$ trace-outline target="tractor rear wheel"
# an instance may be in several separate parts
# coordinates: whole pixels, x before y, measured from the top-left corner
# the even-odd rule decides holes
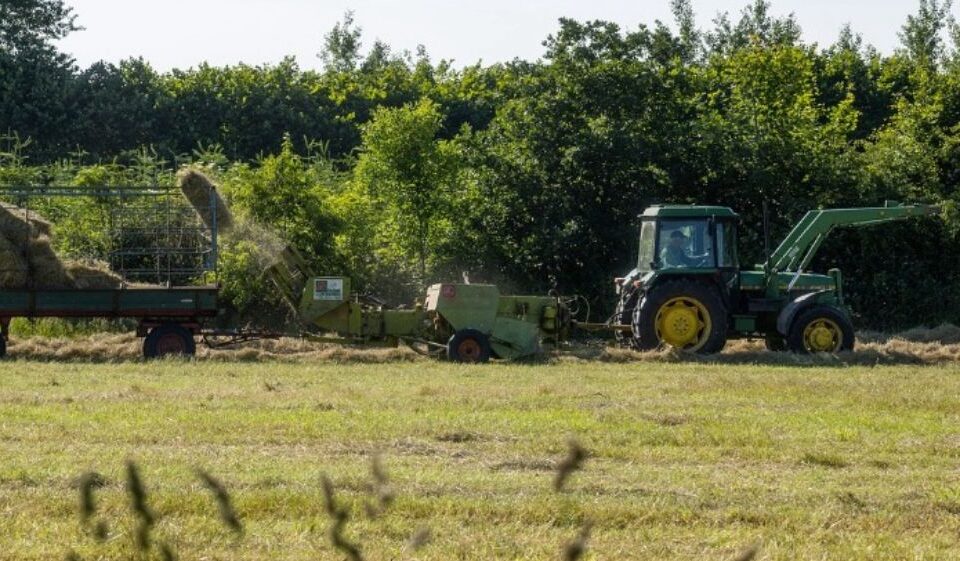
[[[790,350],[796,353],[817,353],[821,352],[832,353],[853,350],[855,337],[853,327],[846,315],[834,307],[827,305],[816,305],[801,311],[790,327],[787,337],[787,344]]]
[[[489,361],[492,353],[489,338],[481,332],[473,329],[463,329],[454,333],[449,340],[447,344],[447,358],[453,362],[468,363],[484,363]]]
[[[196,351],[196,345],[192,332],[179,324],[171,323],[166,323],[151,329],[144,341],[143,352],[145,358],[157,358],[165,356],[193,356]]]
[[[727,313],[716,289],[706,284],[689,280],[667,281],[648,292],[636,306],[632,324],[635,346],[641,350],[651,350],[665,344],[685,351],[703,354],[719,353],[725,345],[727,332]]]

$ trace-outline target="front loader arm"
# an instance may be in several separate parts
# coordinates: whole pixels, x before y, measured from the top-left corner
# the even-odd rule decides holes
[[[765,270],[785,272],[802,271],[807,267],[821,245],[832,230],[838,227],[858,227],[867,226],[914,217],[936,215],[940,213],[939,207],[932,205],[898,205],[887,202],[887,206],[842,209],[810,210],[787,235],[771,255],[765,266]]]

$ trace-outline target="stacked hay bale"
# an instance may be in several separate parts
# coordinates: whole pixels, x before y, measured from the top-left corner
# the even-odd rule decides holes
[[[108,264],[97,261],[62,261],[53,250],[51,239],[53,225],[33,211],[29,211],[8,203],[0,203],[0,289],[25,289],[118,288],[124,284],[124,279],[110,270]]]
[[[4,237],[0,236],[0,288],[22,288],[26,285],[28,272],[26,259],[24,257],[22,252],[17,247]]]
[[[35,213],[10,204],[0,204],[0,280],[3,288],[70,288],[74,285],[63,264],[53,251],[50,239],[52,231],[51,224]]]

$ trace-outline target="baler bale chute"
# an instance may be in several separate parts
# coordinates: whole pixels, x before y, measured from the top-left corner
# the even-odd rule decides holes
[[[497,286],[486,284],[452,283],[434,284],[427,289],[423,300],[410,309],[391,309],[378,299],[353,292],[350,278],[341,276],[316,276],[310,272],[302,256],[292,248],[287,248],[277,263],[268,270],[268,274],[288,302],[296,309],[301,321],[320,332],[335,334],[336,338],[316,336],[311,339],[360,344],[375,342],[394,345],[402,343],[423,354],[446,357],[456,362],[486,362],[491,358],[518,359],[539,354],[545,345],[554,347],[566,338],[571,327],[570,299],[553,296],[529,296],[501,295]]]

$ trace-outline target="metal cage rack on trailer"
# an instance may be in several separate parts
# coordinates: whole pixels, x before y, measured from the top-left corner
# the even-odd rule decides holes
[[[200,210],[209,214],[213,223],[208,226],[177,188],[132,186],[110,187],[23,186],[0,188],[0,201],[15,205],[28,216],[34,215],[53,222],[53,237],[64,234],[57,229],[57,224],[73,226],[72,239],[84,234],[89,237],[83,240],[71,240],[64,257],[105,260],[115,272],[128,282],[164,286],[184,286],[214,279],[216,274],[218,245],[216,197],[211,193],[209,208]]]
[[[144,354],[148,357],[170,354],[194,354],[194,337],[204,333],[204,320],[218,315],[217,256],[217,197],[211,188],[209,208],[199,209],[190,205],[178,188],[153,186],[87,187],[61,186],[0,187],[0,205],[4,214],[0,220],[0,232],[12,247],[27,266],[22,282],[0,285],[0,356],[5,355],[10,322],[13,317],[108,318],[131,318],[138,321],[137,334],[144,337]],[[67,273],[57,285],[44,280],[30,258],[30,244],[40,240],[49,248],[48,233],[57,251],[55,259],[74,259],[97,263],[116,283],[106,287],[84,288]],[[28,236],[9,235],[4,228],[4,222],[28,225]],[[38,231],[34,224],[52,224],[50,232]]]

